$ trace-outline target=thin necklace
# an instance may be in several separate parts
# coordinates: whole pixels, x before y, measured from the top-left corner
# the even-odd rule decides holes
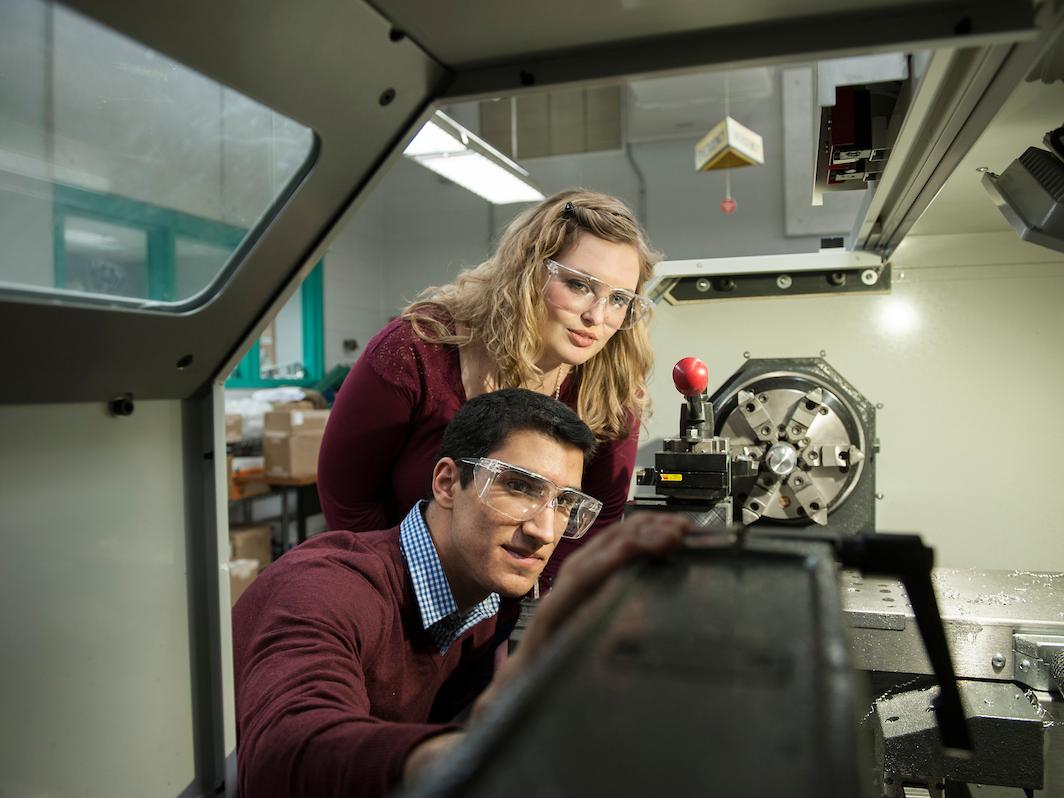
[[[558,374],[556,378],[556,383],[553,394],[554,400],[559,400],[561,387],[563,381],[564,363],[558,367]]]

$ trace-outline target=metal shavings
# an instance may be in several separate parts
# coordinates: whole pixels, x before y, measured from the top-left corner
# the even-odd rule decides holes
[[[881,701],[891,698],[897,693],[902,691],[907,687],[921,680],[924,677],[917,677],[892,688],[881,695],[874,699],[867,714],[860,721],[861,726],[876,712],[876,704]],[[926,690],[934,689],[930,687]]]
[[[1002,591],[993,594],[977,596],[970,599],[968,603],[982,605],[1000,605],[1005,606],[1015,603],[1026,603],[1025,599],[1019,596]]]
[[[1055,722],[1049,714],[1048,709],[1042,704],[1033,690],[1028,689],[1023,695],[1033,706],[1038,716],[1042,722],[1043,728],[1050,728],[1054,726]],[[1016,697],[1019,698],[1019,693]]]

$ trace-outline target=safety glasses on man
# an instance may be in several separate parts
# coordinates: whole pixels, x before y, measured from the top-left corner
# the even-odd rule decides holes
[[[575,489],[558,487],[550,479],[519,467],[492,458],[464,459],[460,461],[473,467],[474,482],[479,497],[489,507],[512,520],[522,522],[532,519],[547,507],[554,509],[557,523],[563,530],[562,537],[576,539],[584,535],[602,509],[602,502]]]
[[[583,314],[598,304],[604,305],[603,323],[613,329],[628,329],[646,317],[653,304],[648,298],[625,289],[613,287],[584,272],[561,264],[549,258],[545,263],[548,276],[543,291],[545,300],[555,307],[576,313]]]

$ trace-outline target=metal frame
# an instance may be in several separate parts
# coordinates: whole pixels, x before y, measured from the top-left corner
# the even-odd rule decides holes
[[[527,56],[518,53],[504,64],[474,64],[460,70],[443,95],[444,100],[471,99],[575,83],[609,82],[621,77],[726,65],[734,67],[781,63],[793,60],[955,46],[959,38],[972,47],[1033,36],[1031,5],[1026,2],[1005,2],[975,3],[926,3],[917,5],[770,19],[754,24],[706,29],[650,38],[640,38],[561,53]]]
[[[889,257],[936,196],[954,170],[1008,98],[1010,93],[1051,45],[1064,26],[1064,9],[1045,2],[1031,21],[1038,35],[1025,37],[1020,43],[941,51],[933,55],[912,100],[911,107],[881,179],[854,228],[851,238],[854,248],[874,250]]]

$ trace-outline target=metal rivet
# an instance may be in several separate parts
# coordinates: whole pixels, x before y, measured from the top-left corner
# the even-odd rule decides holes
[[[1019,670],[1026,672],[1031,666],[1030,660],[1025,658],[1019,664]]]
[[[992,658],[991,663],[993,667],[998,670],[1002,669],[1006,663],[1006,659],[1004,655],[1000,653],[996,653]]]

